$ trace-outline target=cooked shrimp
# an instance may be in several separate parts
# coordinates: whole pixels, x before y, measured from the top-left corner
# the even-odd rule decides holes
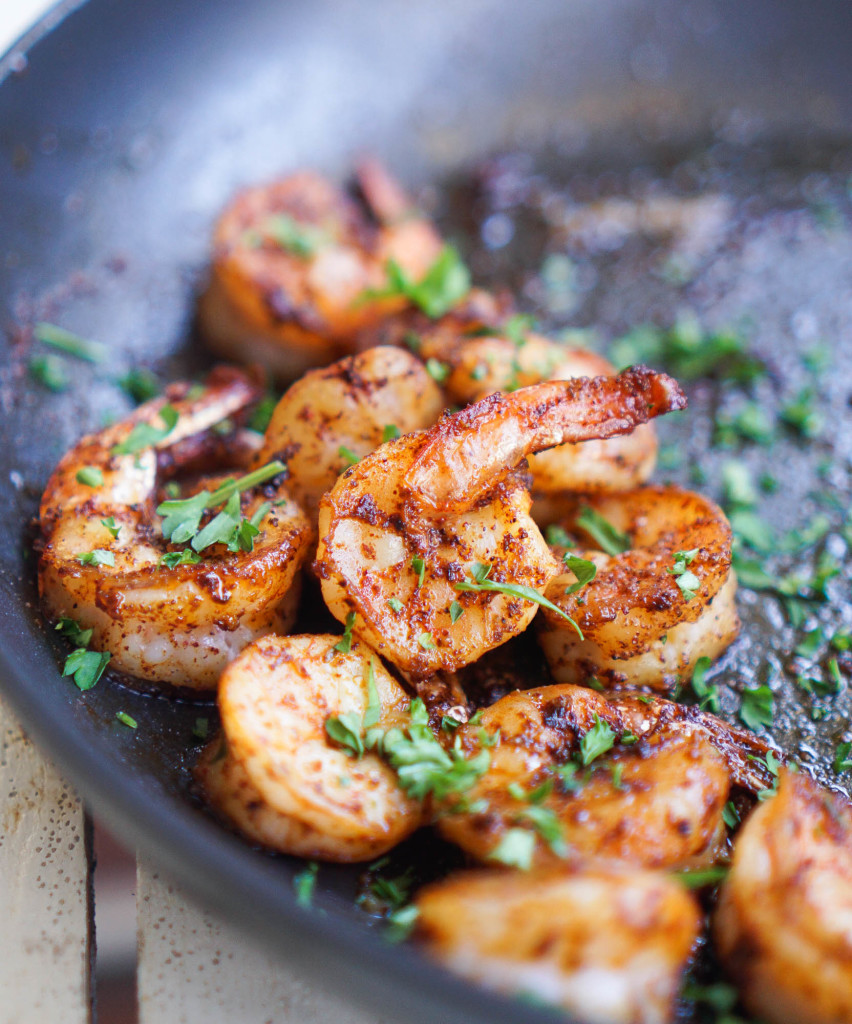
[[[510,391],[549,380],[564,380],[587,376],[615,375],[615,368],[607,359],[587,349],[571,347],[526,329],[523,317],[509,316],[492,295],[474,289],[463,304],[435,322],[415,313],[396,321],[384,337],[388,342],[407,343],[425,360],[438,361],[444,389],[453,403],[464,404],[477,401],[497,391]],[[560,496],[565,493],[616,493],[646,482],[656,464],[657,442],[652,423],[638,425],[630,434],[564,445],[530,456],[529,464],[533,479],[534,515],[545,508],[544,496]]]
[[[726,835],[722,814],[732,782],[756,792],[771,785],[771,774],[760,758],[768,749],[748,731],[727,725],[707,712],[661,700],[628,696],[610,699],[584,687],[556,685],[510,694],[483,711],[478,722],[459,728],[462,751],[470,752],[498,737],[487,772],[466,795],[468,807],[455,812],[450,804],[438,821],[439,832],[481,862],[500,858],[500,847],[510,829],[523,829],[535,837],[532,864],[541,867],[579,859],[616,860],[650,868],[693,868],[713,863],[720,855]]]
[[[568,623],[553,612],[546,612],[538,621],[540,641],[556,681],[578,683],[596,679],[609,688],[647,686],[663,692],[690,675],[700,657],[716,658],[734,641],[740,629],[735,600],[737,581],[731,565],[732,533],[726,517],[714,503],[700,495],[675,487],[651,486],[617,495],[574,502],[562,525],[593,544],[595,539],[583,530],[581,512],[588,508],[629,538],[629,551],[611,556],[591,547],[570,553],[595,562],[597,578],[572,594],[565,592],[577,581],[570,569],[550,580],[545,596],[579,624],[584,639],[562,627]],[[678,552],[691,559],[681,566],[697,578],[694,596],[687,599],[675,575]]]
[[[419,911],[417,933],[427,952],[452,970],[503,993],[526,995],[566,1008],[579,1019],[602,1024],[664,1024],[672,1020],[681,977],[699,933],[700,914],[694,898],[676,881],[658,873],[637,871],[625,872],[598,866],[584,870],[524,876],[493,872],[462,873],[423,889],[415,901]]]
[[[275,182],[243,191],[229,206],[215,228],[212,277],[198,309],[202,331],[209,345],[220,354],[246,362],[260,362],[282,378],[293,379],[311,367],[324,364],[354,349],[356,336],[407,306],[404,296],[367,297],[387,287],[387,264],[392,259],[411,279],[420,280],[439,257],[443,243],[430,222],[415,213],[397,185],[377,163],[363,164],[358,173],[364,208],[316,173],[300,172]]]
[[[529,514],[530,496],[516,468],[527,454],[559,443],[628,431],[637,423],[682,405],[684,398],[672,379],[639,367],[614,378],[549,383],[503,395],[499,393],[442,420],[428,431],[388,442],[343,474],[320,504],[317,567],[326,604],[341,622],[354,612],[354,633],[412,677],[462,667],[527,628],[538,606],[506,587],[542,588],[556,571],[554,559]],[[475,591],[460,592],[469,573],[487,571],[489,579]]]
[[[428,427],[436,422],[444,406],[441,390],[418,359],[401,349],[384,345],[341,360],[328,367],[311,371],[290,387],[276,407],[254,464],[263,465],[278,457],[288,464],[291,492],[311,516],[315,517],[320,498],[332,485],[343,470],[372,451],[389,438]]]
[[[250,641],[274,629],[287,630],[294,616],[299,587],[299,570],[309,551],[312,532],[308,521],[278,479],[239,494],[239,516],[260,518],[259,533],[246,550],[229,551],[223,543],[207,546],[199,556],[190,548],[183,557],[193,560],[170,567],[162,561],[170,550],[179,559],[179,549],[165,542],[155,509],[158,495],[158,466],[179,471],[184,460],[197,467],[204,435],[222,421],[247,409],[259,396],[258,386],[238,370],[215,370],[200,397],[187,385],[173,385],[166,396],[139,407],[130,417],[94,435],[87,436],[65,455],[48,483],[39,511],[44,544],[39,566],[39,589],[45,609],[50,618],[70,617],[92,632],[92,647],[111,652],[111,667],[142,679],[200,690],[213,688],[223,667]],[[161,416],[168,400],[178,419],[170,431]],[[206,485],[212,492],[223,483],[222,477],[196,481],[196,491]]]
[[[345,654],[336,649],[340,636],[267,636],[250,645],[223,673],[218,692],[224,742],[213,740],[200,763],[196,774],[212,804],[250,839],[282,852],[340,862],[368,860],[390,849],[418,827],[422,817],[421,807],[399,788],[394,771],[371,752],[357,759],[330,741],[325,729],[329,716],[354,715],[360,722],[372,704],[372,724],[384,729],[406,723],[410,698],[366,647],[355,642]]]
[[[821,788],[806,776],[782,770],[777,795],[756,809],[740,831],[735,844],[732,868],[723,887],[714,923],[715,942],[724,964],[738,984],[745,1006],[767,1024],[845,1024],[852,1019],[852,806],[842,798]]]

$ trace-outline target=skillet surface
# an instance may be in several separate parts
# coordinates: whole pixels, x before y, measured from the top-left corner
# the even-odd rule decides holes
[[[187,784],[194,719],[210,712],[102,684],[82,696],[57,671],[66,651],[46,634],[35,607],[30,522],[43,484],[64,449],[85,430],[128,408],[113,380],[133,365],[153,365],[165,379],[195,371],[207,361],[192,338],[191,317],[213,217],[236,187],[303,164],[342,174],[360,149],[376,152],[411,183],[435,182],[491,152],[517,147],[539,153],[544,180],[522,164],[509,174],[529,186],[514,210],[521,225],[513,242],[475,267],[482,283],[518,275],[519,261],[542,257],[553,237],[526,208],[545,183],[556,196],[581,165],[592,195],[638,187],[629,174],[600,181],[602,167],[646,167],[646,182],[663,172],[684,192],[717,184],[739,195],[718,291],[699,272],[686,298],[721,323],[777,293],[755,344],[778,355],[778,373],[795,378],[794,350],[813,341],[812,322],[841,340],[851,312],[843,281],[852,258],[842,223],[831,242],[831,264],[818,261],[821,239],[791,222],[749,237],[745,221],[756,212],[768,225],[773,199],[761,214],[747,205],[779,160],[797,163],[796,181],[824,166],[833,171],[816,193],[848,217],[837,184],[848,170],[842,150],[815,150],[811,138],[845,130],[852,115],[844,41],[851,15],[844,5],[722,4],[539,3],[532,9],[477,0],[414,7],[400,0],[358,5],[330,0],[314,4],[207,0],[202,18],[192,0],[66,4],[0,63],[0,235],[4,265],[0,293],[5,339],[0,369],[2,514],[8,533],[0,557],[2,690],[35,736],[115,830],[198,895],[357,998],[402,1020],[456,1022],[548,1019],[546,1012],[493,998],[427,965],[414,952],[365,937],[365,917],[353,908],[354,872],[323,870],[312,913],[296,907],[290,882],[298,864],[257,855],[217,826],[193,803]],[[554,325],[600,323],[614,333],[644,319],[671,320],[685,292],[647,286],[651,256],[624,251],[599,258],[598,277],[572,308],[552,314]],[[68,363],[75,386],[59,397],[35,386],[25,372],[32,345],[24,326],[48,319],[110,344],[114,357],[101,369]],[[487,187],[476,201],[459,188],[439,213],[461,239],[498,209]],[[718,146],[778,135],[793,143],[784,155],[751,162],[749,145],[730,176]],[[777,274],[774,253],[806,248],[817,302],[790,328],[809,287],[795,261]],[[711,139],[705,178],[689,184],[676,176],[693,139]],[[671,427],[670,439],[700,452],[712,393],[698,393],[696,427]],[[797,481],[796,502],[805,502],[814,457],[792,444],[780,456]],[[770,245],[750,293],[723,287],[741,275],[740,257]],[[746,681],[760,682],[761,650],[744,647],[730,666]],[[838,375],[825,399],[843,424],[846,382]],[[764,630],[784,628],[762,600],[746,611]],[[785,528],[800,522],[787,499],[771,512]],[[805,192],[777,192],[777,205],[808,206]],[[114,722],[120,708],[142,723],[133,733]],[[823,769],[828,754],[816,744],[813,763]],[[543,305],[533,285],[527,303]],[[841,736],[840,712],[830,742]]]

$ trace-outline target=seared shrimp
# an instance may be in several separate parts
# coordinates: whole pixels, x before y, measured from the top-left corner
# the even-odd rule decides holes
[[[756,792],[771,785],[772,779],[764,761],[749,759],[766,755],[766,746],[747,731],[728,725],[707,712],[661,700],[628,696],[610,699],[584,687],[556,685],[510,694],[483,711],[476,722],[459,728],[462,751],[469,752],[496,738],[489,769],[466,795],[469,808],[439,816],[440,832],[482,863],[501,858],[501,846],[510,830],[525,829],[533,866],[552,866],[566,860],[614,860],[650,868],[694,868],[715,862],[727,837],[722,814],[732,782]]]
[[[424,361],[437,362],[444,389],[451,400],[459,405],[475,402],[497,391],[511,391],[550,380],[615,375],[615,368],[608,360],[590,350],[570,347],[527,329],[523,317],[509,316],[493,296],[474,289],[463,304],[435,322],[421,315],[409,315],[394,324],[385,334],[386,341],[409,344]],[[562,446],[530,456],[529,464],[533,479],[534,513],[538,521],[538,510],[563,493],[616,493],[646,482],[656,464],[657,442],[652,423],[639,424],[630,434]]]
[[[677,882],[657,873],[637,871],[627,872],[599,866],[576,872],[559,871],[530,877],[492,872],[463,873],[423,889],[415,901],[419,911],[417,933],[427,952],[450,969],[504,993],[529,996],[564,1007],[579,1019],[602,1024],[664,1024],[672,1020],[681,977],[699,932],[700,914],[694,898]]]
[[[556,681],[581,683],[596,679],[609,688],[647,686],[664,692],[690,675],[700,657],[716,658],[734,641],[740,629],[735,600],[737,581],[731,565],[732,532],[725,516],[714,503],[700,495],[675,487],[651,486],[619,495],[576,501],[562,525],[585,540],[596,543],[581,525],[597,514],[628,538],[629,550],[610,556],[594,547],[569,553],[594,561],[598,571],[594,580],[573,593],[566,593],[577,581],[570,569],[551,579],[545,594],[551,602],[578,622],[584,638],[564,628],[565,620],[548,610],[538,620],[539,638]]]
[[[82,440],[63,458],[51,477],[41,502],[40,520],[44,546],[39,565],[39,590],[49,617],[70,617],[92,632],[91,646],[112,653],[111,667],[139,678],[199,690],[214,688],[220,671],[248,643],[271,630],[288,630],[295,613],[301,566],[309,552],[312,531],[306,517],[277,479],[237,493],[229,509],[241,521],[255,519],[255,526],[241,525],[244,541],[233,552],[220,542],[197,552],[165,543],[160,519],[156,514],[159,468],[172,474],[186,463],[198,467],[206,435],[216,444],[211,428],[246,409],[260,396],[258,386],[238,370],[215,370],[199,397],[189,385],[173,385],[166,396],[139,407],[129,418]],[[196,482],[196,494],[204,484],[212,492],[226,482],[220,477]]]
[[[422,808],[399,788],[394,771],[373,753],[356,759],[330,741],[325,727],[329,716],[354,715],[360,723],[371,711],[369,723],[384,729],[407,723],[410,698],[367,647],[354,642],[346,653],[339,651],[340,636],[265,636],[246,649],[223,673],[218,693],[224,739],[211,742],[195,772],[212,804],[249,839],[281,852],[339,862],[371,860],[397,844],[421,824]]]
[[[320,504],[317,568],[327,606],[341,622],[354,612],[354,633],[412,677],[459,668],[526,629],[538,605],[512,587],[542,588],[556,571],[555,561],[529,514],[530,496],[516,468],[526,455],[563,442],[617,434],[684,403],[682,394],[672,379],[639,367],[614,378],[549,383],[486,399],[440,421],[428,431],[388,442],[343,474]]]
[[[738,984],[745,1005],[755,1015],[770,1024],[845,1024],[852,1019],[852,806],[842,798],[821,788],[806,776],[782,770],[777,795],[754,811],[736,838],[732,868],[723,887],[714,923],[715,942],[723,962]]]
[[[354,349],[356,336],[406,307],[404,296],[369,297],[387,287],[387,264],[393,260],[411,279],[420,280],[441,255],[442,241],[429,221],[414,213],[400,189],[380,166],[369,161],[360,168],[357,176],[364,200],[364,208],[316,173],[300,172],[270,184],[246,190],[235,199],[222,216],[214,232],[214,255],[210,281],[199,307],[201,328],[208,343],[216,352],[243,362],[260,362],[282,378],[293,379],[311,367],[322,365]]]
[[[436,422],[444,406],[441,390],[418,359],[401,349],[384,345],[341,360],[328,367],[311,371],[289,388],[277,405],[265,434],[263,446],[254,459],[257,466],[277,458],[287,462],[292,494],[314,518],[321,496],[331,488],[342,471],[392,437],[428,427]]]

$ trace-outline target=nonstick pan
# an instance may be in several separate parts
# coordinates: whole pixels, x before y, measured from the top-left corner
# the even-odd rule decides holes
[[[253,851],[214,822],[195,801],[188,783],[194,719],[214,711],[134,693],[108,680],[82,695],[58,671],[66,652],[37,615],[31,524],[41,489],[61,454],[80,434],[129,408],[113,381],[133,365],[153,366],[166,378],[198,371],[208,360],[192,335],[194,300],[203,278],[212,221],[235,188],[304,165],[341,177],[359,152],[377,153],[412,187],[451,181],[466,167],[501,151],[545,153],[564,183],[576,167],[628,169],[700,147],[774,139],[786,155],[819,162],[824,139],[837,162],[852,120],[852,67],[848,59],[852,9],[844,2],[575,0],[441,0],[423,5],[400,0],[246,0],[92,0],[60,4],[0,62],[0,311],[4,326],[0,381],[0,498],[7,539],[0,552],[0,687],[28,729],[116,833],[166,870],[205,903],[230,916],[327,984],[395,1020],[470,1024],[555,1019],[548,1011],[491,996],[429,965],[412,948],[388,946],[354,906],[355,871],[323,868],[312,909],[297,907],[291,881],[300,864]],[[112,357],[104,367],[68,363],[73,386],[61,395],[49,394],[27,375],[33,321],[50,320],[108,344]],[[446,227],[462,232],[466,192],[450,190],[463,217],[445,207]],[[624,282],[622,321],[648,312]],[[141,725],[133,732],[116,723],[116,710],[127,710]],[[842,393],[833,398],[840,428],[849,424]]]

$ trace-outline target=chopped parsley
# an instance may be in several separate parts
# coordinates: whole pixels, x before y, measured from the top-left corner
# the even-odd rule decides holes
[[[752,507],[758,502],[758,494],[750,471],[747,465],[739,460],[731,459],[724,463],[722,470],[722,483],[726,507]]]
[[[411,561],[411,566],[413,570],[417,575],[417,587],[418,589],[423,586],[426,570],[426,565],[425,560],[418,556],[414,556]]]
[[[119,722],[128,727],[135,730],[138,726],[137,721],[124,711],[118,711],[116,714],[116,718]]]
[[[488,855],[487,859],[526,871],[530,870],[535,849],[536,838],[534,833],[526,829],[520,828],[510,828],[505,832],[496,846]]]
[[[113,539],[117,539],[121,530],[121,526],[117,524],[114,515],[100,520],[101,524],[112,534]]]
[[[464,613],[464,609],[459,602],[454,600],[449,607],[449,613],[452,624],[455,624]]]
[[[425,631],[418,634],[418,642],[421,648],[427,651],[437,649],[431,632]]]
[[[837,748],[833,763],[834,771],[839,774],[852,769],[852,742],[847,741],[839,744]]]
[[[689,889],[698,889],[717,884],[725,879],[730,869],[723,865],[716,865],[701,869],[687,870],[674,873],[675,877]]]
[[[413,281],[399,263],[392,259],[388,261],[386,269],[388,283],[386,288],[378,290],[368,290],[362,294],[360,301],[385,298],[404,297],[433,319],[443,316],[458,304],[469,292],[471,285],[470,273],[454,246],[445,245],[437,259],[418,282]]]
[[[700,580],[688,567],[694,560],[700,550],[696,548],[688,551],[679,551],[674,554],[674,567],[665,569],[667,573],[673,576],[684,598],[688,602],[696,596],[700,587]]]
[[[52,354],[34,356],[29,363],[29,373],[33,379],[47,389],[55,393],[59,393],[66,390],[70,383],[63,361],[58,357]]]
[[[93,629],[84,630],[73,618],[61,617],[53,628],[77,647],[87,647],[91,639],[93,633]]]
[[[104,481],[103,473],[100,468],[93,466],[85,466],[76,472],[75,480],[87,487],[94,488],[102,486]]]
[[[83,691],[91,689],[99,680],[111,658],[111,653],[91,651],[79,647],[67,657],[63,670],[63,676],[73,676],[74,681],[78,688]]]
[[[282,249],[304,259],[314,256],[321,247],[328,244],[329,238],[326,232],[314,225],[302,222],[284,213],[278,213],[270,216],[265,220],[260,229],[261,238],[257,239],[258,243],[264,237],[268,238]],[[251,233],[248,242],[254,242],[257,237],[256,233]]]
[[[575,545],[571,538],[565,529],[557,525],[551,524],[546,528],[545,537],[547,544],[551,546],[559,546],[569,548],[573,548]]]
[[[356,618],[355,612],[349,612],[346,617],[344,631],[342,638],[334,645],[333,649],[343,654],[347,654],[350,652],[352,643],[352,633]]]
[[[201,556],[190,548],[185,548],[179,551],[174,551],[168,552],[161,556],[158,564],[171,568],[185,564],[197,564],[201,562]]]
[[[393,424],[388,424],[383,427],[382,436],[382,443],[386,443],[392,440],[398,439],[401,435],[399,428]]]
[[[87,565],[98,566],[105,565],[113,567],[115,563],[115,557],[113,552],[103,549],[95,549],[89,552],[82,553],[77,556],[77,560],[83,565]]]
[[[39,342],[51,346],[80,359],[94,363],[104,362],[108,355],[108,350],[106,346],[86,339],[63,328],[46,322],[38,322],[34,328],[34,336]]]
[[[471,578],[453,584],[457,590],[468,592],[497,592],[513,597],[535,603],[556,613],[566,620],[575,629],[582,640],[583,634],[575,621],[546,597],[533,588],[517,584],[494,582],[488,578],[492,568],[491,564],[475,563],[471,571]]]
[[[392,610],[397,613],[403,610],[404,606],[403,602],[399,598],[394,597],[387,599],[387,603]]]
[[[282,462],[275,460],[238,479],[228,481],[212,493],[205,489],[187,499],[171,499],[161,503],[155,511],[163,517],[162,530],[164,538],[174,544],[191,542],[192,548],[197,552],[214,543],[225,542],[231,551],[251,551],[262,521],[272,506],[265,501],[249,521],[241,517],[239,494],[268,480],[287,469]],[[223,504],[226,508],[201,530],[200,523],[204,511]]]
[[[610,750],[615,745],[615,733],[609,725],[601,720],[597,714],[594,715],[595,723],[583,736],[580,743],[580,758],[583,766],[587,766],[598,757]]]
[[[293,876],[293,886],[296,896],[297,905],[301,907],[306,908],[311,905],[315,888],[318,870],[318,863],[313,861],[308,863],[304,870]]]
[[[146,449],[154,446],[171,434],[178,422],[179,414],[173,406],[166,404],[160,409],[159,416],[164,426],[160,427],[146,422],[137,423],[126,438],[111,449],[112,455],[122,455],[137,454]]]
[[[741,719],[751,731],[758,731],[765,726],[772,726],[774,719],[774,696],[771,690],[766,684],[756,688],[743,690],[742,701],[739,713]]]
[[[718,687],[706,681],[705,676],[712,663],[711,658],[702,655],[696,662],[691,681],[691,688],[700,701],[699,708],[711,710],[714,714],[718,714],[720,710],[720,701]]]
[[[817,396],[813,388],[807,387],[800,391],[797,397],[783,407],[780,414],[781,420],[789,427],[804,438],[811,439],[816,437],[823,431],[825,424],[824,418],[816,404]]]
[[[426,362],[425,367],[428,374],[437,384],[442,384],[447,380],[451,373],[451,366],[433,357],[429,357]]]
[[[115,382],[135,403],[140,404],[155,398],[160,392],[161,388],[159,380],[150,370],[143,368],[133,368]]]
[[[576,525],[584,530],[598,546],[600,550],[613,557],[628,551],[631,543],[629,535],[620,531],[601,515],[588,506],[584,506],[576,519]]]
[[[402,942],[410,936],[419,918],[420,910],[414,903],[391,912],[388,917],[389,926],[384,934],[385,940],[392,943]]]
[[[580,590],[595,579],[597,571],[597,567],[593,561],[567,554],[563,557],[563,561],[566,566],[575,576],[577,581],[566,588],[565,593],[567,595],[574,594]]]
[[[343,445],[341,445],[338,450],[338,454],[350,467],[355,465],[360,461],[360,457],[349,448]]]
[[[207,740],[209,732],[209,720],[205,717],[200,717],[195,720],[192,731],[193,738],[203,741]]]
[[[723,821],[728,828],[734,828],[740,823],[741,819],[738,811],[733,801],[729,800],[725,805],[722,813]]]

